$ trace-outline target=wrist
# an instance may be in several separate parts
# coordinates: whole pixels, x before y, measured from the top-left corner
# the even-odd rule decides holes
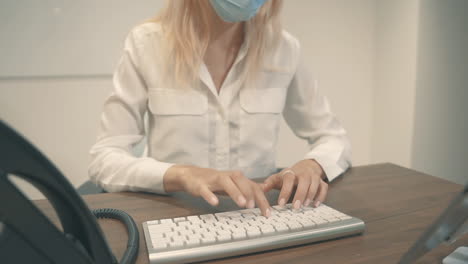
[[[163,178],[164,188],[166,192],[173,192],[184,191],[185,189],[184,184],[185,186],[186,181],[188,166],[180,165],[174,165],[167,170]]]
[[[314,159],[308,159],[304,161],[306,161],[310,164],[311,168],[315,171],[314,172],[318,174],[322,180],[327,180],[327,176],[326,176],[325,172],[320,164]]]

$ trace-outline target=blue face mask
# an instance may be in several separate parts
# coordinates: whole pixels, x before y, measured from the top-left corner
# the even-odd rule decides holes
[[[209,0],[212,6],[220,18],[227,22],[235,22],[246,21],[254,17],[262,5],[267,1],[265,0]]]

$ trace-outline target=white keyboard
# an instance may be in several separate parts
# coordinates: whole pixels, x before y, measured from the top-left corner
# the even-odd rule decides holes
[[[290,203],[283,207],[273,206],[271,217],[267,218],[262,216],[258,208],[233,211],[211,214],[197,215],[149,221],[142,223],[149,256],[150,263],[185,263],[245,254],[319,241],[361,233],[365,230],[365,225],[363,221],[340,212],[323,204],[316,208],[310,207],[294,210]]]

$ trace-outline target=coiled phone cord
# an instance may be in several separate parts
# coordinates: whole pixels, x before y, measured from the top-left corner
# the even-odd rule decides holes
[[[138,254],[139,242],[139,235],[137,227],[132,217],[125,212],[120,210],[107,208],[101,209],[96,209],[92,211],[96,218],[106,218],[115,219],[120,221],[124,223],[127,229],[128,233],[128,237],[127,248],[119,263],[122,264],[130,264],[134,263]]]

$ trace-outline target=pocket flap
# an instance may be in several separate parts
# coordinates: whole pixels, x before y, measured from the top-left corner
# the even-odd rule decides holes
[[[283,110],[285,102],[287,89],[281,88],[270,88],[254,89],[248,88],[240,90],[240,105],[246,112],[251,113],[281,113]]]
[[[148,94],[149,98],[148,100],[149,108],[152,113],[156,115],[201,115],[207,112],[208,106],[207,97],[199,92],[192,90],[161,89],[149,89]]]

